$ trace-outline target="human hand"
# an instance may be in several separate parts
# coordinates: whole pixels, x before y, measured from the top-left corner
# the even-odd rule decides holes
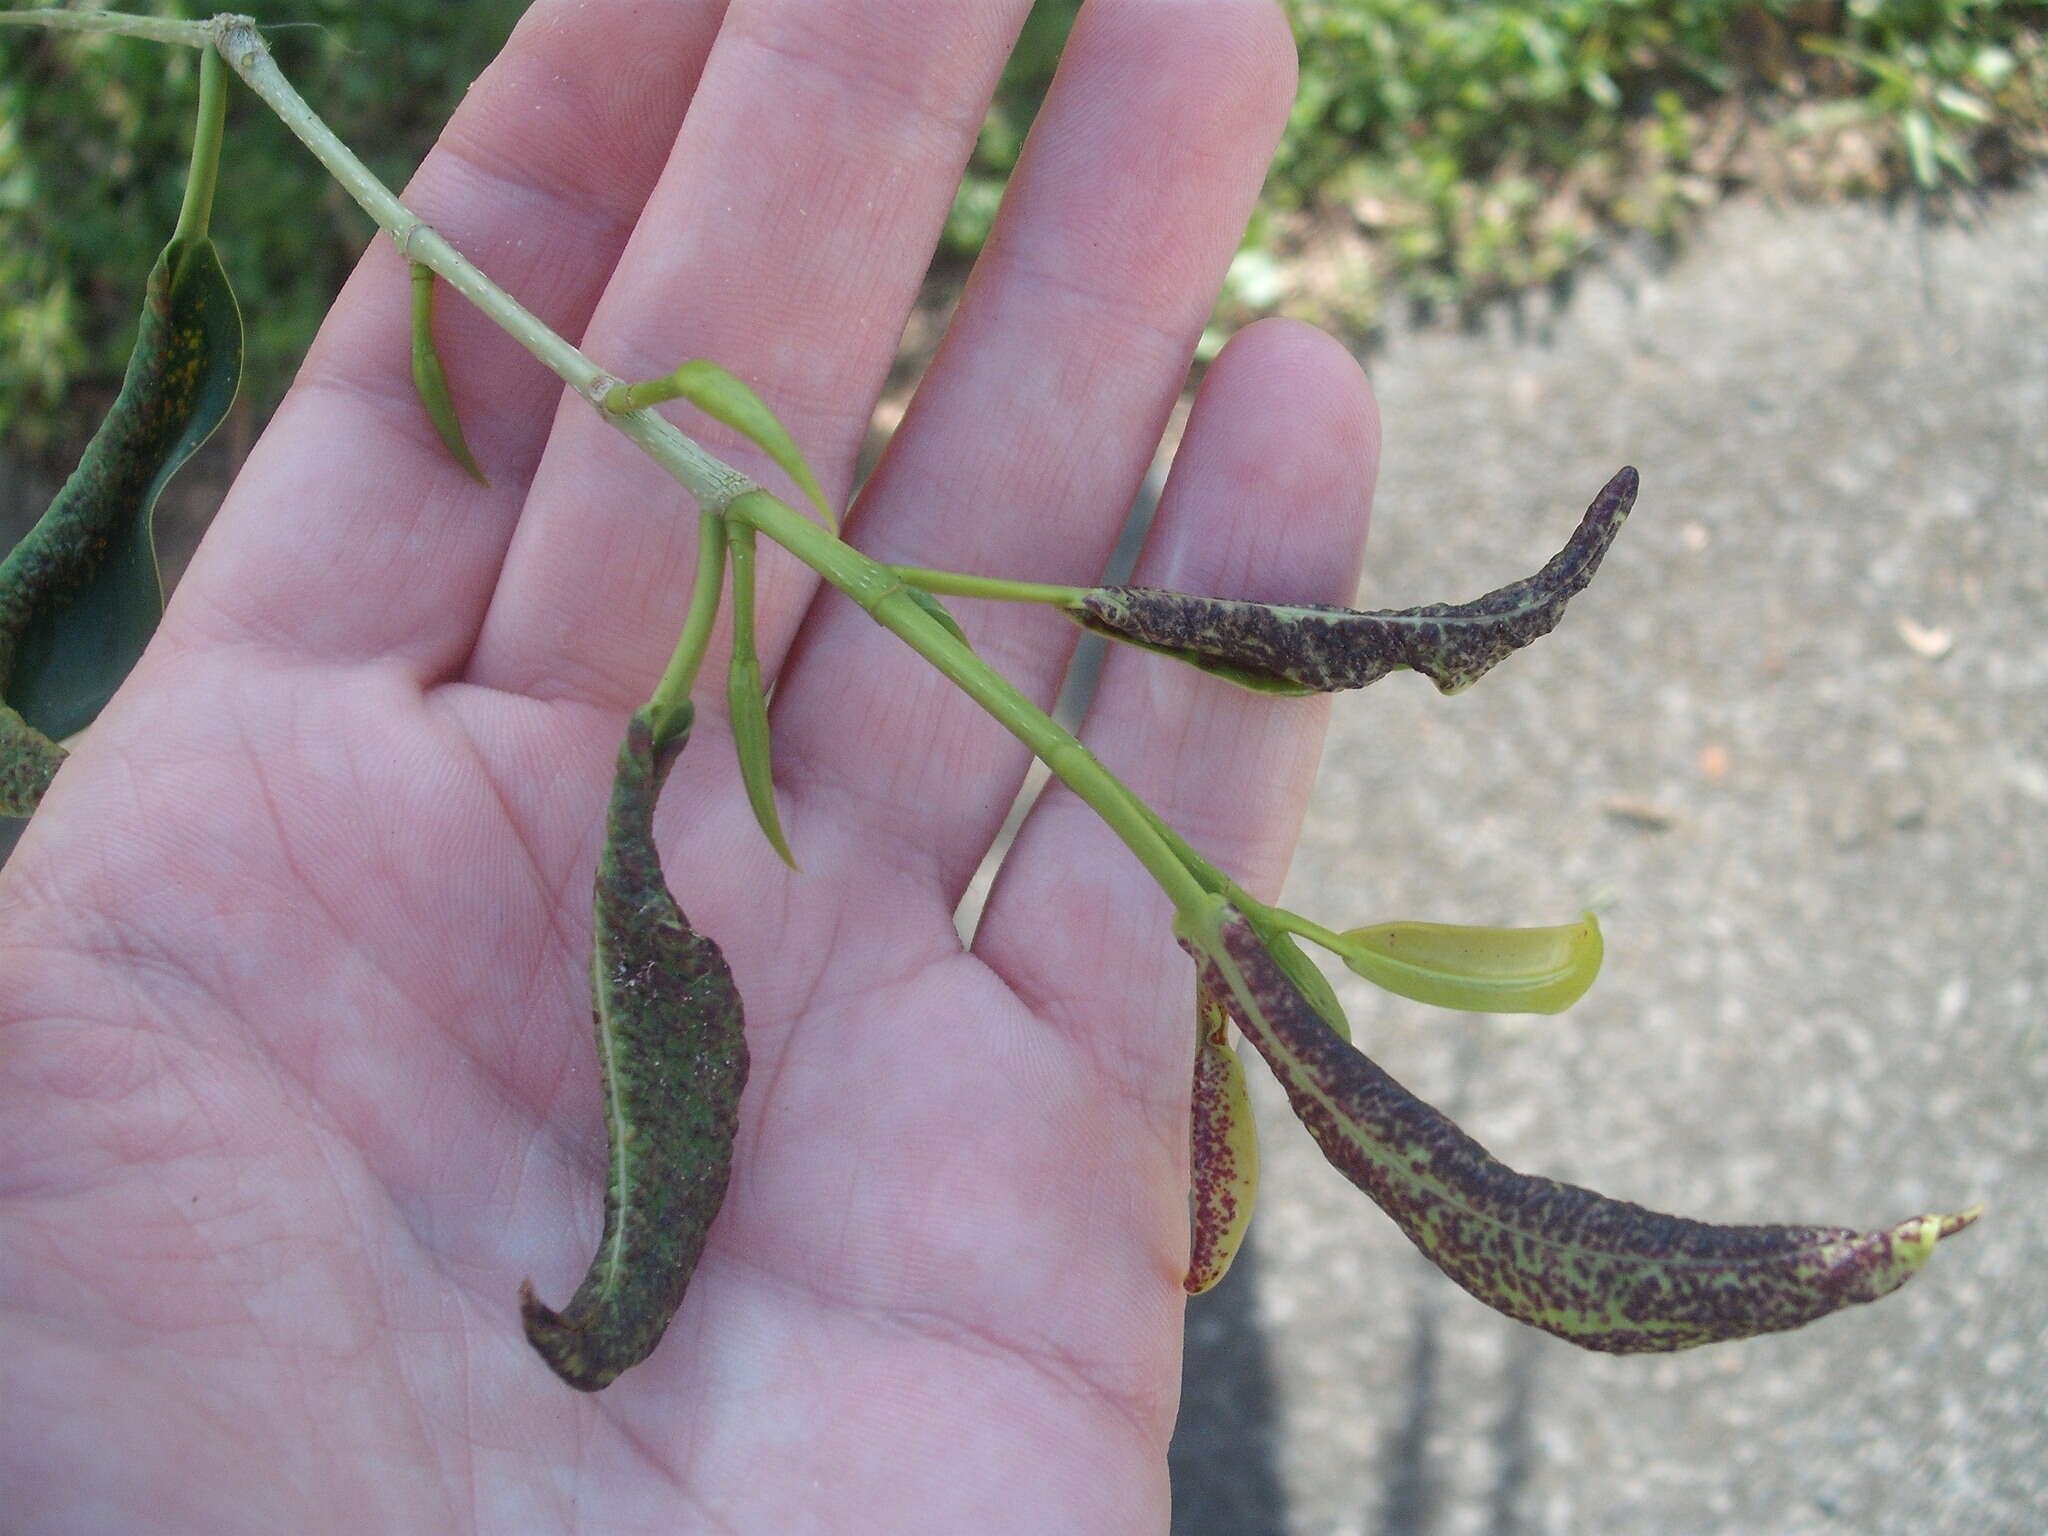
[[[1025,820],[966,954],[951,914],[1025,777],[1025,751],[836,592],[764,549],[759,625],[784,823],[805,873],[790,875],[753,827],[715,700],[707,698],[658,818],[670,887],[736,971],[753,1060],[730,1191],[689,1296],[656,1355],[594,1398],[564,1389],[521,1336],[517,1283],[565,1299],[595,1234],[604,1151],[584,968],[600,811],[623,718],[659,674],[687,601],[697,528],[684,493],[476,314],[442,303],[440,348],[491,489],[471,485],[434,440],[408,379],[404,265],[380,240],[351,282],[173,602],[157,643],[59,777],[0,881],[0,1474],[18,1530],[1155,1530],[1166,1523],[1165,1451],[1178,1394],[1193,989],[1158,890],[1087,810],[1056,789]],[[736,2],[729,7],[542,0],[463,104],[407,200],[504,286],[626,378],[710,356],[761,389],[839,498],[1023,4]],[[1097,0],[1084,17],[952,331],[847,527],[878,558],[1062,583],[1096,576],[1152,456],[1291,99],[1292,47],[1277,8],[1248,0]],[[1377,447],[1373,407],[1349,356],[1300,326],[1251,327],[1208,372],[1137,580],[1299,602],[1349,599]],[[1287,860],[1315,761],[1323,703],[1259,698],[1131,652],[1110,656],[1085,739],[1210,858],[1269,895]],[[976,650],[1041,702],[1056,691],[1073,632],[1043,610],[956,603]]]

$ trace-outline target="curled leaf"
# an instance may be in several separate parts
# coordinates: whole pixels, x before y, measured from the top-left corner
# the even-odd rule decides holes
[[[621,747],[596,882],[592,991],[610,1156],[602,1239],[583,1282],[559,1314],[539,1301],[529,1282],[521,1285],[521,1307],[527,1339],[562,1379],[579,1390],[597,1391],[652,1352],[681,1301],[726,1188],[747,1061],[738,991],[715,943],[692,930],[665,886],[653,839],[653,812],[663,781],[689,734],[688,709],[676,713],[659,734],[649,709],[633,716]]]
[[[1600,491],[1564,548],[1537,574],[1465,603],[1365,612],[1335,606],[1262,604],[1132,586],[1091,588],[1067,612],[1082,626],[1119,640],[1170,655],[1243,686],[1279,694],[1339,691],[1367,686],[1396,669],[1410,668],[1430,678],[1443,693],[1460,692],[1509,654],[1554,629],[1568,601],[1590,581],[1634,502],[1639,482],[1635,469],[1624,467]]]
[[[1376,1201],[1426,1256],[1469,1293],[1508,1315],[1587,1348],[1618,1353],[1666,1351],[1797,1327],[1848,1305],[1876,1300],[1910,1279],[1939,1241],[1970,1224],[1979,1212],[1918,1216],[1877,1232],[1814,1226],[1717,1226],[1665,1215],[1585,1189],[1514,1171],[1336,1035],[1271,956],[1244,916],[1220,901],[1181,929],[1202,980],[1279,1077],[1293,1107],[1330,1162]]]
[[[1198,1036],[1191,1107],[1191,1232],[1188,1268],[1183,1284],[1188,1294],[1202,1294],[1220,1281],[1231,1266],[1251,1219],[1258,1182],[1258,1147],[1242,1062],[1228,1041],[1229,1015],[1221,1002],[1198,980],[1196,1007]]]
[[[1400,921],[1353,929],[1340,936],[1346,943],[1340,954],[1352,972],[1392,993],[1436,1006],[1480,1012],[1561,1012],[1577,1001],[1596,978],[1603,956],[1603,942],[1596,917],[1589,911],[1576,923],[1547,927],[1497,928]]]
[[[411,265],[412,296],[411,309],[411,368],[414,385],[428,416],[444,446],[466,473],[481,486],[490,483],[467,444],[432,334],[432,322],[436,275],[431,267],[415,261]]]
[[[768,454],[815,507],[826,528],[836,531],[836,519],[819,483],[786,428],[757,394],[734,374],[713,361],[700,359],[687,361],[666,377],[612,389],[603,399],[603,408],[615,414],[682,398],[721,423],[736,430]]]
[[[237,305],[210,239],[179,235],[167,245],[149,274],[138,335],[119,394],[73,472],[41,519],[0,564],[0,782],[9,814],[27,814],[61,754],[53,744],[90,724],[138,660],[163,613],[163,593],[155,554],[153,516],[161,490],[227,415],[240,378],[242,331]]]
[[[733,586],[733,627],[727,691],[728,715],[741,774],[751,809],[762,832],[787,866],[798,868],[782,831],[774,790],[770,732],[764,687],[754,639],[754,582],[756,535],[751,527],[738,522],[727,523],[727,540]]]

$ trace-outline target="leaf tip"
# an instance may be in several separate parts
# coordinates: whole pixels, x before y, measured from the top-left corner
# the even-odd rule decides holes
[[[528,1343],[564,1383],[577,1390],[591,1393],[602,1389],[619,1375],[624,1366],[594,1357],[591,1335],[540,1301],[529,1279],[521,1281],[519,1293],[522,1324]]]

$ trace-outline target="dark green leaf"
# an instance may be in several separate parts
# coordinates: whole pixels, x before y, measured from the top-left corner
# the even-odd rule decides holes
[[[1091,589],[1069,615],[1086,628],[1181,659],[1246,687],[1277,693],[1329,692],[1366,686],[1398,668],[1420,671],[1447,694],[1468,686],[1507,655],[1552,630],[1570,598],[1589,582],[1632,505],[1639,485],[1633,468],[1622,468],[1595,499],[1566,546],[1537,574],[1463,604],[1431,604],[1403,610],[1366,612],[1321,605],[1279,605],[1203,597],[1141,586]]]
[[[120,394],[74,472],[42,519],[0,565],[0,698],[33,730],[55,741],[90,724],[131,669],[161,618],[163,598],[154,550],[153,511],[164,485],[224,418],[233,400],[240,372],[241,325],[236,303],[210,240],[173,239],[150,273],[138,337]]]
[[[527,1339],[564,1381],[581,1391],[599,1390],[653,1351],[683,1296],[725,1192],[748,1062],[738,990],[715,943],[692,930],[667,889],[653,841],[653,814],[662,784],[688,736],[689,713],[681,712],[661,742],[645,708],[632,718],[620,750],[596,884],[592,989],[610,1154],[602,1240],[584,1280],[560,1314],[540,1303],[529,1283],[522,1285],[521,1306]]]
[[[1977,1211],[1916,1217],[1879,1232],[1812,1226],[1715,1226],[1658,1213],[1570,1185],[1513,1171],[1341,1038],[1288,978],[1243,915],[1218,901],[1213,916],[1183,926],[1183,943],[1195,958],[1199,980],[1217,996],[1281,1081],[1293,1108],[1333,1165],[1373,1198],[1437,1267],[1474,1296],[1508,1315],[1587,1348],[1618,1353],[1665,1351],[1792,1328],[1851,1304],[1876,1300],[1910,1279],[1939,1241],[1974,1221]]]

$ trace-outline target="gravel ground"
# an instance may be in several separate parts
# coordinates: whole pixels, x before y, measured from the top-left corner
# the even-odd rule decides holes
[[[1585,1002],[1558,1019],[1441,1014],[1352,985],[1342,993],[1365,1048],[1512,1164],[1704,1219],[1876,1224],[1983,1200],[1989,1213],[1897,1297],[1792,1334],[1669,1357],[1599,1358],[1501,1320],[1444,1281],[1317,1154],[1258,1069],[1266,1170],[1251,1262],[1191,1309],[1175,1530],[1210,1534],[2048,1532],[2048,1162],[2039,1107],[2048,1082],[2048,939],[2038,915],[2048,864],[2048,187],[1993,200],[1967,225],[1925,226],[1911,210],[1727,208],[1669,269],[1616,267],[1479,335],[1399,334],[1371,362],[1387,429],[1367,604],[1464,598],[1536,567],[1618,464],[1641,468],[1641,502],[1599,578],[1553,636],[1452,701],[1409,676],[1340,702],[1289,903],[1338,927],[1393,916],[1546,923],[1603,903],[1607,969]]]

